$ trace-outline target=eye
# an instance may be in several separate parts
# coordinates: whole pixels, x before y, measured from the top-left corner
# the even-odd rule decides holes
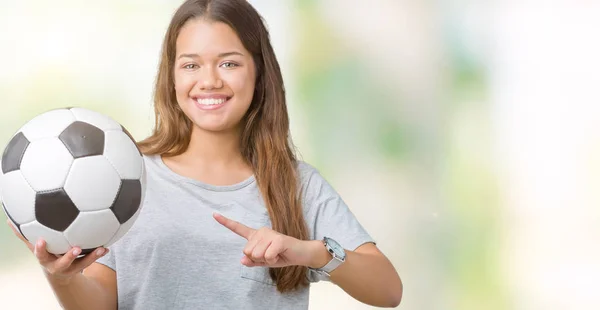
[[[235,63],[231,62],[226,62],[222,64],[221,63],[221,67],[226,68],[231,68],[238,67],[239,65]]]
[[[197,68],[197,65],[195,64],[186,64],[182,67],[185,69],[188,69],[189,70]]]

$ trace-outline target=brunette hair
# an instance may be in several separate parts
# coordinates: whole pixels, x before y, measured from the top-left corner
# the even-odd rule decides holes
[[[289,134],[289,122],[283,80],[278,62],[270,42],[269,34],[259,13],[245,0],[186,0],[175,13],[165,35],[155,88],[154,99],[155,125],[152,135],[138,143],[142,152],[148,155],[157,155],[174,156],[183,153],[188,147],[191,136],[192,123],[178,106],[175,93],[173,72],[176,53],[176,41],[181,28],[190,20],[200,18],[229,25],[237,34],[244,46],[253,56],[257,74],[253,99],[247,112],[243,119],[240,145],[242,155],[252,167],[257,183],[262,195],[272,223],[272,229],[286,235],[302,240],[308,240],[308,229],[304,220],[303,211],[299,193],[296,159]],[[308,284],[306,266],[289,266],[282,268],[273,268],[269,270],[271,278],[277,283],[277,289],[281,292],[291,291]]]

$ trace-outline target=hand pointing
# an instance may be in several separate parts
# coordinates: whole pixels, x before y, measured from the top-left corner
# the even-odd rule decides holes
[[[294,265],[310,266],[315,265],[321,264],[312,262],[312,257],[317,257],[317,251],[321,252],[319,256],[322,256],[322,251],[326,251],[323,245],[320,241],[304,241],[279,233],[267,227],[258,229],[254,229],[216,213],[213,215],[217,222],[248,241],[243,250],[244,257],[240,260],[242,264],[249,267],[264,266],[276,268]]]

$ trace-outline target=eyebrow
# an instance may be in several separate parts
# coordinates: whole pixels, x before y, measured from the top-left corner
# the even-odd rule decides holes
[[[242,53],[234,51],[230,51],[232,52],[226,52],[218,54],[218,58],[222,58],[235,55],[241,56],[243,57],[244,56]],[[180,54],[178,58],[178,59],[186,57],[191,58],[198,58],[200,57],[199,54],[193,53],[189,53],[185,54]]]

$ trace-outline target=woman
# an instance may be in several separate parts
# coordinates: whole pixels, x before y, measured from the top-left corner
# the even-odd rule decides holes
[[[46,252],[43,239],[30,248],[38,259],[61,305],[66,309],[307,309],[309,296],[308,283],[321,280],[332,281],[358,300],[374,306],[396,307],[401,299],[402,285],[398,274],[332,187],[311,166],[296,159],[289,138],[289,125],[282,76],[265,27],[258,13],[244,0],[188,0],[175,12],[165,37],[155,91],[155,128],[152,135],[138,144],[145,155],[147,190],[142,211],[135,224],[127,234],[108,249],[100,248],[82,258],[77,258],[82,249],[76,247],[59,258]]]

